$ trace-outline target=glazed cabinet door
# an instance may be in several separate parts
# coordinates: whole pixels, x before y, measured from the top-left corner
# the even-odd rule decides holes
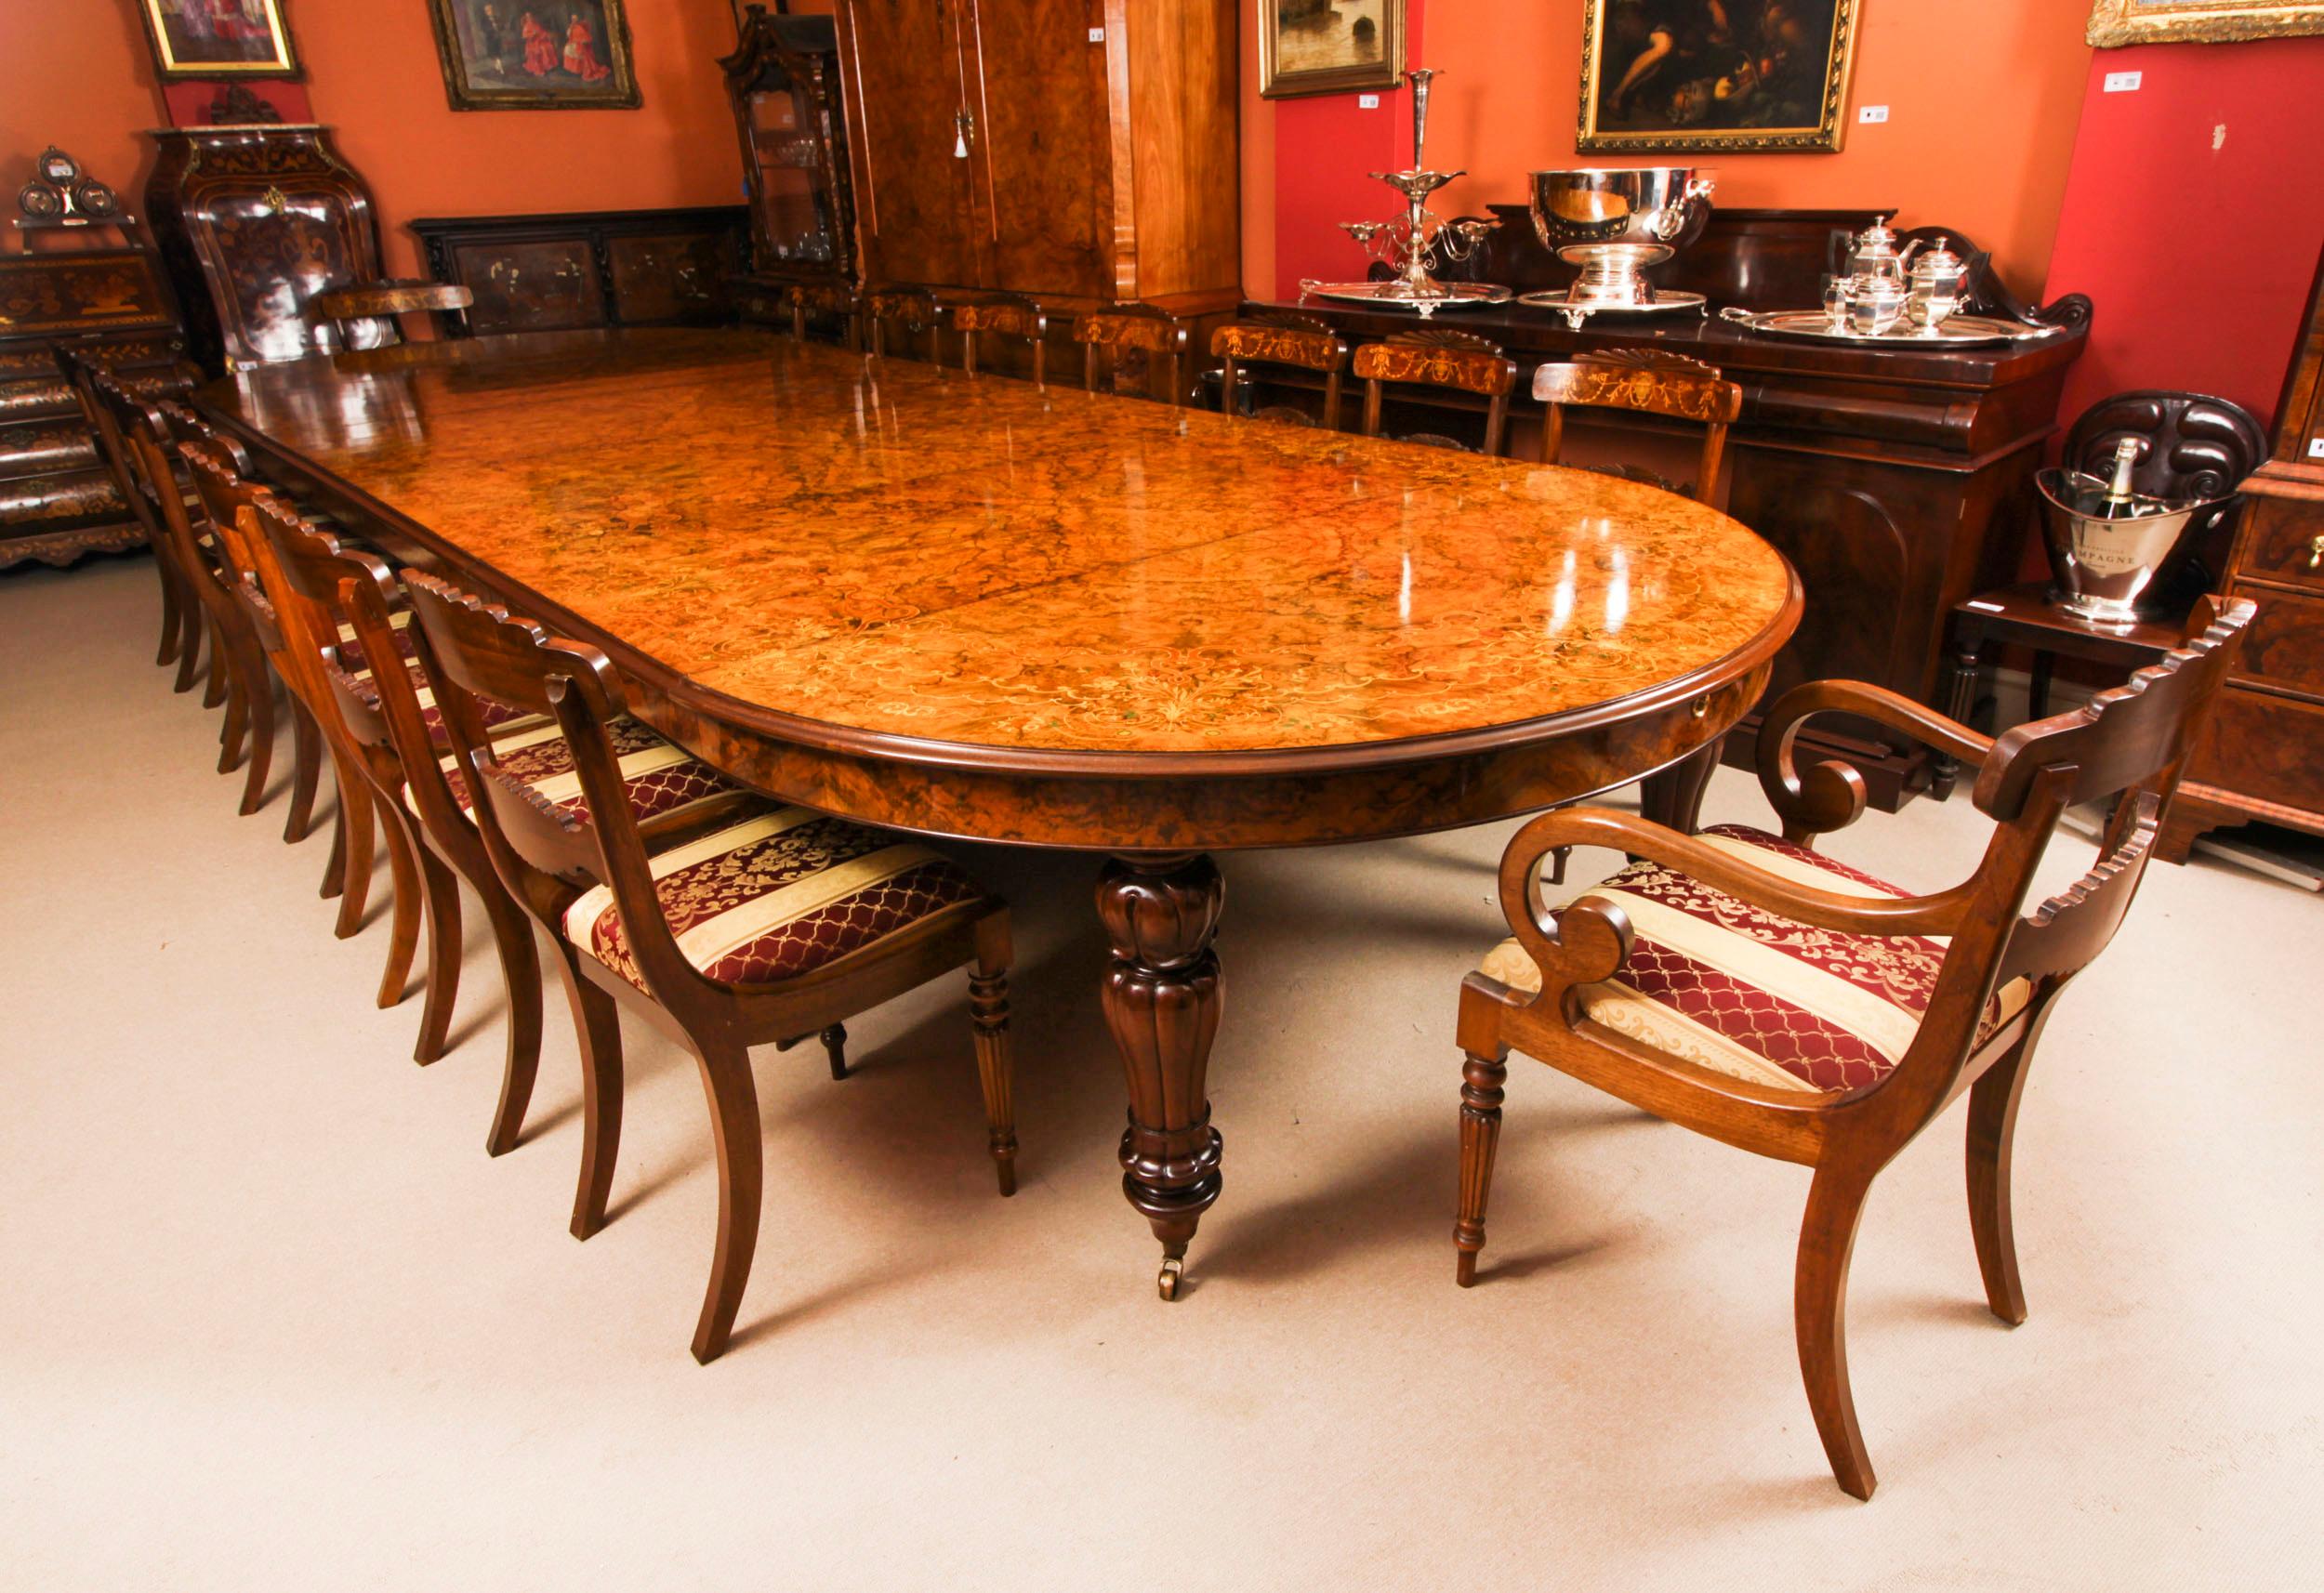
[[[972,198],[985,285],[1018,293],[1115,297],[1106,218],[1112,211],[1113,129],[1109,119],[1105,0],[957,0],[966,27],[968,105],[973,118]]]
[[[856,166],[858,219],[868,279],[931,284],[973,285],[981,283],[970,224],[970,104],[962,78],[959,0],[844,0],[838,11],[852,159]]]

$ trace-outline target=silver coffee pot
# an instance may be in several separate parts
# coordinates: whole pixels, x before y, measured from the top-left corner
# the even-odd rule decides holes
[[[1886,224],[1888,217],[1879,217],[1853,240],[1844,274],[1861,278],[1890,277],[1902,283],[1906,279],[1908,262],[1922,244],[1918,241],[1898,250],[1896,233]]]
[[[1961,309],[1967,295],[1968,267],[1963,258],[1948,248],[1943,235],[1913,260],[1907,278],[1908,296],[1905,316],[1916,327],[1934,332]]]

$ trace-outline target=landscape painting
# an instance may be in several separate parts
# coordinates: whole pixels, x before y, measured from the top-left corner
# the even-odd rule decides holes
[[[1261,96],[1278,98],[1356,90],[1399,88],[1405,63],[1406,0],[1259,0]]]
[[[630,36],[621,0],[429,0],[448,97],[454,110],[635,108],[641,102],[631,59]]]

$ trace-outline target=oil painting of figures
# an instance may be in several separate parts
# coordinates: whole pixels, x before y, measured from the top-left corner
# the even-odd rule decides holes
[[[640,100],[630,64],[628,29],[618,0],[431,0],[449,97],[456,110],[635,107]]]

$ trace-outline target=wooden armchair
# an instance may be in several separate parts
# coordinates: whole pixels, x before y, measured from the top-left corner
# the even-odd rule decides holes
[[[1325,377],[1320,416],[1311,415],[1295,406],[1284,404],[1255,407],[1249,417],[1334,430],[1339,429],[1342,376],[1351,360],[1347,343],[1319,319],[1278,311],[1248,321],[1238,321],[1218,327],[1211,336],[1210,353],[1221,361],[1221,405],[1230,414],[1236,413],[1237,373],[1249,364],[1271,364],[1314,371]]]
[[[1567,405],[1619,410],[1702,423],[1706,428],[1695,482],[1682,485],[1633,467],[1608,471],[1644,481],[1706,503],[1712,501],[1729,426],[1740,415],[1741,387],[1724,380],[1713,365],[1684,356],[1651,350],[1616,349],[1580,352],[1572,362],[1539,364],[1533,375],[1533,397],[1548,404],[1542,453],[1546,464],[1560,463]]]
[[[335,342],[341,350],[374,348],[403,341],[399,317],[413,313],[443,314],[467,310],[474,303],[474,290],[465,285],[420,280],[389,280],[327,291],[309,301],[311,314],[332,325]]]
[[[951,310],[953,327],[960,335],[964,371],[973,375],[978,369],[980,337],[1003,336],[1024,342],[1029,350],[1032,381],[1037,387],[1045,386],[1045,342],[1048,327],[1048,317],[1037,303],[1025,296],[1010,294],[994,296],[955,305]]]
[[[928,362],[941,365],[938,303],[931,290],[916,286],[890,284],[866,289],[861,296],[860,321],[867,330],[869,352],[876,355],[887,354],[887,328],[892,323],[908,336],[926,336]]]
[[[2009,1176],[2014,1123],[2029,1058],[2061,991],[2111,940],[2145,872],[2178,766],[2254,612],[2239,599],[2219,612],[2203,603],[2181,649],[2078,710],[1987,739],[1893,692],[1853,681],[1801,685],[1775,704],[1758,741],[1760,778],[1783,836],[1723,825],[1691,837],[1619,811],[1584,807],[1546,813],[1515,835],[1500,865],[1501,902],[1513,933],[1460,988],[1459,1042],[1466,1055],[1461,1094],[1458,1282],[1473,1283],[1512,1047],[1656,1114],[1736,1146],[1815,1168],[1798,1249],[1794,1296],[1799,1358],[1814,1418],[1841,1488],[1868,1499],[1876,1481],[1852,1402],[1843,1334],[1844,1285],[1859,1214],[1875,1175],[1954,1099],[1968,1093],[1967,1172],[1972,1228],[1990,1310],[2014,1325],[2027,1314],[2012,1236]],[[1797,769],[1794,739],[1807,718],[1832,712],[1860,716],[1979,766],[1974,804],[1995,825],[1980,866],[1962,883],[1917,896],[1821,857],[1813,842],[1861,814],[1867,789],[1857,770],[1835,761]],[[2037,862],[2069,804],[2115,799],[2096,865],[2070,888],[2024,914]],[[1633,862],[1555,913],[1539,901],[1538,864],[1554,847],[1600,846],[1630,854]]]
[[[627,718],[619,683],[605,655],[413,572],[403,579],[418,624],[421,656],[450,733],[457,772],[495,872],[556,943],[584,1057],[585,1149],[571,1231],[585,1239],[604,1223],[623,1103],[618,1003],[678,1035],[697,1056],[716,1143],[720,1212],[711,1272],[692,1345],[704,1363],[725,1349],[750,1270],[762,1200],[761,1131],[748,1047],[771,1041],[786,1046],[966,964],[976,1058],[1001,1194],[1015,1189],[1006,984],[1010,957],[1008,909],[947,860],[908,841],[730,786],[687,810],[671,829],[640,824],[622,736]],[[551,718],[566,746],[568,768],[554,785],[488,731],[478,707],[488,699]]]
[[[786,289],[784,299],[789,312],[790,331],[794,340],[803,342],[807,339],[810,316],[827,317],[838,321],[847,347],[853,352],[862,352],[861,303],[853,287],[840,283],[795,283]]]
[[[1101,349],[1112,351],[1115,391],[1119,392],[1125,355],[1134,355],[1142,360],[1159,358],[1166,362],[1168,403],[1182,407],[1185,399],[1189,332],[1184,324],[1166,312],[1145,305],[1130,304],[1082,314],[1074,323],[1073,338],[1084,347],[1084,389],[1100,392]]]
[[[1442,433],[1409,433],[1396,440],[1497,456],[1503,452],[1510,396],[1516,379],[1516,364],[1486,339],[1455,330],[1429,329],[1393,335],[1383,342],[1359,348],[1353,358],[1353,374],[1366,384],[1361,432],[1367,437],[1380,437],[1383,388],[1389,383],[1469,392],[1487,399],[1486,421],[1481,451]]]

